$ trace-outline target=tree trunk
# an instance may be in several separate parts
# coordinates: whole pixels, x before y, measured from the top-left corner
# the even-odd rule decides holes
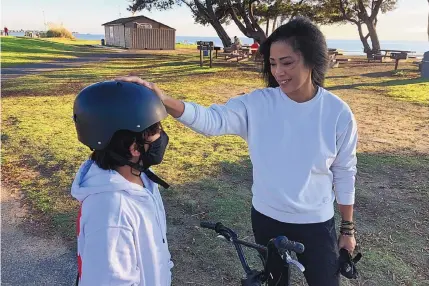
[[[375,24],[371,21],[368,21],[364,24],[366,24],[368,30],[372,45],[372,51],[373,53],[377,53],[380,52],[380,44],[378,36],[376,30]]]
[[[366,37],[363,35],[362,26],[360,23],[356,23],[361,41],[364,47],[364,53],[368,53],[371,52],[371,48],[369,44],[368,43],[367,38],[369,37]]]
[[[211,26],[214,28],[224,47],[229,47],[233,44],[232,43],[231,39],[221,24],[217,21],[210,21]]]
[[[269,28],[269,24],[270,20],[267,16],[266,21],[266,33],[268,36]]]
[[[250,37],[257,41],[260,45],[263,41],[265,41],[267,37],[265,33],[260,31],[256,31],[252,32]]]
[[[215,30],[221,40],[224,47],[229,47],[233,44],[232,43],[231,39],[221,24],[219,20],[216,16],[211,1],[205,1],[205,6],[198,0],[194,0],[195,5],[198,10],[200,14],[202,14],[206,17],[208,21]]]
[[[217,21],[213,21],[213,23],[211,23],[212,27],[214,28],[218,35],[221,40],[224,47],[229,47],[233,44],[232,43],[231,39],[223,27],[218,20]]]
[[[272,32],[274,32],[276,28],[277,24],[277,20],[278,16],[275,16],[275,18],[273,20]],[[268,33],[265,34],[268,36]]]
[[[266,34],[259,25],[256,20],[253,14],[252,7],[252,2],[248,3],[248,9],[246,12],[245,5],[247,3],[241,1],[236,5],[232,5],[231,0],[227,0],[230,9],[228,11],[231,17],[237,26],[244,35],[255,40],[259,43],[261,43],[267,39]],[[240,19],[245,23],[243,24]]]

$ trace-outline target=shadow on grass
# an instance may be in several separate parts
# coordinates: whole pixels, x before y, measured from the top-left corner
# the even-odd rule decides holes
[[[399,69],[396,71],[392,70],[380,72],[374,72],[361,74],[361,76],[366,77],[374,78],[385,77],[391,77],[395,75],[395,73],[415,73],[418,71],[415,69],[410,68],[407,68],[403,69]]]
[[[365,87],[378,87],[397,86],[420,83],[424,83],[428,82],[427,79],[419,78],[415,78],[413,79],[404,79],[390,80],[378,83],[360,83],[354,84],[338,85],[334,85],[330,87],[329,86],[329,90],[351,89]],[[379,76],[375,76],[374,74],[374,77],[380,77],[381,75]]]
[[[39,64],[40,69],[10,69],[11,73],[15,72],[21,75],[30,75],[24,79],[20,78],[2,81],[2,94],[4,97],[33,95],[35,96],[46,95],[64,95],[77,92],[86,85],[99,81],[107,80],[111,80],[116,77],[127,75],[135,75],[143,77],[147,80],[159,82],[168,82],[172,81],[177,82],[179,78],[188,79],[191,77],[214,74],[217,72],[216,68],[212,69],[205,67],[201,68],[198,63],[192,59],[185,59],[179,62],[175,57],[170,61],[159,62],[159,58],[147,57],[140,67],[137,59],[127,67],[126,63],[122,66],[122,62],[113,62],[101,63],[97,65],[87,62],[82,58],[80,62],[67,61],[59,64],[51,63],[43,63]],[[59,70],[40,73],[41,69],[59,69]]]
[[[345,78],[349,78],[349,76],[347,75],[339,75],[335,76],[326,76],[326,79],[332,79]]]

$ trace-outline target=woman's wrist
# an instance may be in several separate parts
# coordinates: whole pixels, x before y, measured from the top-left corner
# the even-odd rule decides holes
[[[340,227],[340,234],[344,236],[354,236],[356,232],[355,223],[351,220],[344,220],[344,218],[341,222]]]
[[[164,95],[161,99],[161,100],[166,108],[167,112],[172,116],[175,118],[179,118],[184,112],[185,107],[184,103],[180,100],[178,100],[166,95]]]

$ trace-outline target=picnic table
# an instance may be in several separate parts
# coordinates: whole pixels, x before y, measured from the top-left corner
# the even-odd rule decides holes
[[[350,59],[344,58],[337,58],[337,56],[339,56],[344,55],[343,51],[339,49],[335,48],[328,48],[329,66],[331,68],[333,68],[338,67],[340,62],[343,62],[350,61]]]
[[[414,51],[397,50],[391,49],[380,49],[380,52],[375,54],[371,53],[367,54],[368,61],[373,60],[378,60],[382,61],[383,59],[390,58],[395,60],[395,70],[397,70],[398,66],[400,60],[406,60],[409,56],[409,54],[412,54],[416,52]],[[384,52],[384,55],[382,54],[381,53],[382,52]]]
[[[251,53],[251,49],[250,46],[244,45],[243,44],[236,52],[232,47],[227,47],[223,48],[224,52],[218,54],[221,56],[224,56],[226,61],[234,60],[234,59],[238,62],[249,58]],[[216,59],[218,55],[216,48],[218,48],[220,51],[220,47],[215,47],[216,53]]]

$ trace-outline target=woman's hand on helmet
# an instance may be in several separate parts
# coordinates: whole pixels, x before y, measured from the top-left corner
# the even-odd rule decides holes
[[[166,95],[156,86],[156,84],[146,81],[136,76],[126,76],[124,77],[119,77],[114,80],[119,81],[123,81],[135,83],[146,87],[154,91],[156,95],[160,98],[166,108],[167,112],[171,115],[176,118],[180,117],[183,113],[185,107],[183,102]]]
[[[146,81],[136,76],[125,76],[123,77],[119,77],[114,79],[117,81],[122,81],[135,83],[146,87],[154,91],[157,96],[162,100],[163,102],[166,97],[162,90],[158,88],[156,84],[151,82]]]

